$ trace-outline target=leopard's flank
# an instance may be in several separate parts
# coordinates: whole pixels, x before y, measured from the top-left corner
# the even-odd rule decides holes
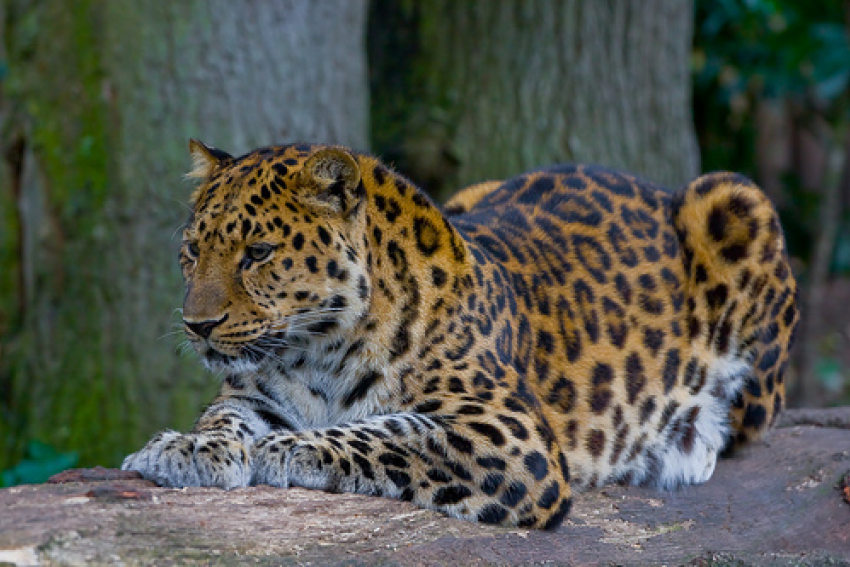
[[[731,173],[706,174],[674,194],[626,174],[591,166],[559,166],[467,188],[441,209],[411,183],[373,157],[333,146],[293,145],[262,148],[239,158],[192,140],[193,176],[199,180],[180,255],[186,290],[183,314],[186,332],[205,365],[224,376],[220,392],[187,435],[165,430],[122,464],[165,486],[294,486],[397,497],[456,517],[488,523],[549,529],[557,527],[568,513],[574,489],[617,482],[670,488],[709,480],[719,454],[761,437],[782,409],[788,352],[797,322],[796,290],[776,212],[762,192],[747,179]]]

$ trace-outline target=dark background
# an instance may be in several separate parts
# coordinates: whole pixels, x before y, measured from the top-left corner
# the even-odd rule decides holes
[[[262,145],[300,141],[333,142],[378,154],[441,200],[468,183],[507,176],[551,162],[593,162],[632,171],[675,188],[710,170],[733,169],[755,178],[780,208],[801,290],[804,320],[790,377],[790,405],[836,405],[850,402],[850,43],[850,1],[766,0],[550,0],[467,2],[444,0],[320,0],[253,2],[249,0],[80,0],[2,0],[0,10],[0,485],[36,481],[73,464],[114,466],[159,428],[186,429],[217,385],[185,350],[176,313],[183,294],[175,257],[191,185],[181,180],[190,165],[186,144],[194,136],[237,155]]]

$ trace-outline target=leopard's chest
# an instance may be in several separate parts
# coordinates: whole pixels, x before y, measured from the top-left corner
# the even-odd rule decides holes
[[[315,345],[309,344],[288,350],[258,372],[256,378],[258,390],[280,408],[299,429],[328,427],[392,411],[393,385],[392,372],[380,364],[383,357],[363,341],[337,340],[330,344]]]

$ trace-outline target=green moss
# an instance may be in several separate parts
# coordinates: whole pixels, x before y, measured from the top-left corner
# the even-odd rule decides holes
[[[48,36],[52,43],[63,50],[61,57],[57,54],[55,66],[49,74],[55,84],[45,89],[41,83],[45,77],[33,77],[29,84],[36,87],[29,92],[29,110],[34,119],[32,132],[35,149],[43,160],[51,202],[64,213],[64,220],[68,222],[81,222],[83,217],[99,212],[105,200],[107,188],[108,156],[106,151],[108,143],[107,121],[109,109],[104,99],[107,94],[102,62],[96,3],[89,0],[74,3],[72,10],[64,2],[53,2],[45,12],[42,26],[54,28]]]
[[[101,57],[99,3],[89,0],[68,4],[59,0],[28,5],[7,28],[14,30],[8,40],[8,81],[3,85],[8,97],[19,104],[19,129],[27,135],[26,143],[37,169],[44,202],[43,227],[27,227],[37,245],[32,249],[35,281],[27,305],[4,303],[0,315],[6,324],[0,327],[6,356],[0,357],[0,384],[6,384],[2,397],[14,411],[0,427],[14,432],[0,460],[8,463],[19,458],[25,439],[40,439],[63,450],[73,446],[91,445],[83,453],[85,462],[97,461],[104,455],[92,428],[104,423],[104,414],[115,402],[108,399],[108,383],[102,357],[83,354],[86,350],[99,352],[97,342],[104,340],[97,309],[103,305],[104,276],[89,269],[85,259],[101,247],[104,205],[107,199],[110,159],[109,107]],[[0,259],[10,269],[2,282],[5,290],[21,272],[16,238],[3,238]],[[21,226],[14,207],[3,207],[4,234]],[[34,179],[28,179],[24,191],[35,191]],[[39,320],[49,314],[50,320]]]

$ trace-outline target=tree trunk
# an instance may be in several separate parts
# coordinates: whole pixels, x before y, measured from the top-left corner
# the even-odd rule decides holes
[[[373,105],[373,139],[377,150],[394,158],[400,169],[444,197],[454,189],[473,182],[512,175],[537,166],[564,161],[594,162],[631,171],[673,186],[691,179],[698,172],[698,153],[690,109],[690,61],[693,3],[676,0],[579,0],[512,2],[456,2],[449,0],[406,3],[378,0],[372,3],[369,38]]]
[[[234,153],[275,142],[332,140],[362,149],[367,146],[367,85],[364,38],[366,1],[330,0],[304,2],[87,0],[82,2],[12,0],[3,4],[7,75],[0,74],[4,166],[0,186],[0,285],[0,440],[0,470],[20,454],[22,441],[34,439],[81,452],[81,463],[118,464],[123,454],[141,445],[154,430],[167,426],[185,428],[214,390],[216,378],[202,374],[196,361],[175,352],[183,333],[177,333],[182,292],[175,258],[191,187],[181,181],[190,164],[186,139],[194,136]]]

